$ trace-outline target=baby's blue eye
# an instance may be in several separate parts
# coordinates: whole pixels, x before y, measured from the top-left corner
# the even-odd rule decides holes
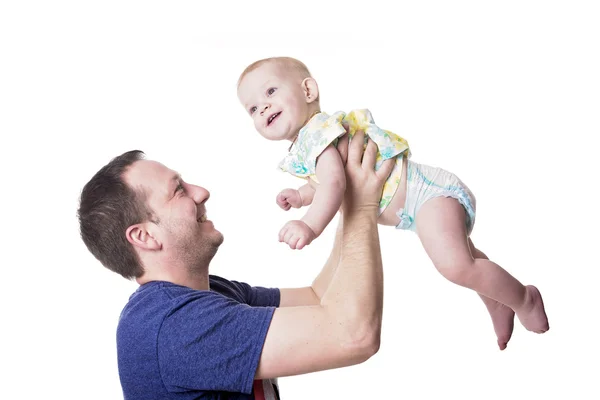
[[[277,89],[275,88],[271,88],[269,89],[268,89],[267,93],[268,95],[272,95]]]
[[[250,108],[249,111],[250,114],[253,114],[256,110],[257,109],[256,106],[254,106]]]

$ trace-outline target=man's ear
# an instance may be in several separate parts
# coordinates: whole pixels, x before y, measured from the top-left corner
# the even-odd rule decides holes
[[[126,231],[126,238],[132,245],[142,249],[149,250],[160,250],[162,247],[162,243],[156,239],[149,229],[149,223],[141,223],[130,226]]]
[[[318,86],[316,80],[311,77],[308,77],[303,80],[301,84],[305,97],[306,103],[311,103],[319,99],[319,91]]]

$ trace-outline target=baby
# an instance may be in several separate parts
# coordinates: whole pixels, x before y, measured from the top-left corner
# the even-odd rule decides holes
[[[442,169],[413,162],[407,141],[392,132],[377,127],[369,110],[354,110],[347,114],[340,112],[329,115],[320,110],[320,96],[317,83],[303,63],[293,58],[277,57],[257,61],[247,67],[238,80],[238,98],[253,120],[256,130],[266,139],[291,141],[289,153],[279,164],[280,169],[309,181],[298,189],[286,189],[277,194],[277,204],[284,210],[310,206],[302,219],[287,222],[279,233],[279,240],[288,244],[293,249],[301,249],[319,236],[340,208],[345,188],[344,162],[336,146],[339,138],[348,133],[350,139],[359,129],[378,146],[376,169],[387,159],[395,158],[395,165],[384,187],[379,207],[378,223],[416,232],[426,252],[439,272],[450,281],[476,291],[484,303],[492,319],[500,349],[505,349],[512,334],[515,312],[525,328],[536,333],[547,332],[549,326],[541,294],[535,286],[525,286],[476,248],[470,238],[475,220],[476,200],[469,188],[455,175]]]

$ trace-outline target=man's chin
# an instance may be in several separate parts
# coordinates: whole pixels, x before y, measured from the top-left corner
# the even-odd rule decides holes
[[[217,231],[214,236],[214,239],[213,244],[218,247],[219,246],[223,243],[224,239],[224,235],[220,232]]]

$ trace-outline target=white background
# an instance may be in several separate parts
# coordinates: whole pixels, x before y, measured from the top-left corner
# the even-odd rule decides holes
[[[472,236],[474,243],[523,282],[536,284],[543,294],[552,329],[542,337],[524,330],[518,321],[507,351],[499,352],[487,313],[475,294],[445,281],[433,268],[414,234],[382,226],[380,231],[385,271],[385,307],[381,350],[372,359],[356,367],[280,379],[283,399],[344,398],[460,399],[598,398],[598,283],[598,165],[594,162],[600,130],[600,36],[598,8],[595,1],[437,1],[403,2],[385,6],[377,2],[201,2],[55,1],[3,1],[0,10],[1,255],[0,398],[122,399],[116,362],[115,331],[120,311],[137,286],[103,268],[88,252],[78,236],[76,212],[80,190],[90,177],[114,156],[135,148],[181,172],[185,179],[210,189],[209,216],[227,238],[211,266],[212,273],[262,286],[292,287],[311,284],[331,247],[335,223],[307,249],[293,252],[277,242],[277,232],[288,218],[300,216],[301,211],[282,212],[273,201],[278,190],[302,183],[274,168],[289,144],[268,142],[259,137],[236,99],[236,80],[246,65],[261,57],[288,55],[304,60],[320,84],[323,111],[370,108],[378,125],[399,133],[409,141],[415,161],[443,167],[457,174],[474,191],[478,202],[477,222]]]

